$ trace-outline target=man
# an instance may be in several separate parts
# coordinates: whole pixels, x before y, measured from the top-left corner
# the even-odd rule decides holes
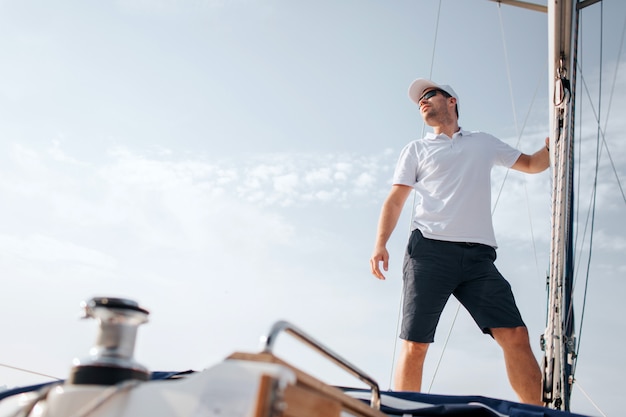
[[[386,279],[379,267],[381,261],[384,271],[388,270],[389,255],[385,247],[412,189],[416,190],[417,202],[403,268],[403,317],[400,337],[403,341],[395,378],[395,390],[420,391],[424,361],[429,344],[433,342],[436,327],[443,309],[450,295],[454,295],[467,309],[483,332],[491,335],[502,348],[509,380],[521,402],[541,405],[541,373],[530,346],[528,332],[515,303],[510,285],[494,266],[496,244],[491,215],[491,167],[498,165],[528,173],[542,172],[549,167],[548,144],[532,155],[524,154],[492,136],[481,132],[463,131],[458,124],[459,99],[452,87],[417,78],[409,87],[409,96],[418,106],[425,123],[434,129],[423,138],[412,142],[402,150],[394,175],[392,188],[383,205],[378,225],[376,244],[370,262],[372,274],[382,280]]]

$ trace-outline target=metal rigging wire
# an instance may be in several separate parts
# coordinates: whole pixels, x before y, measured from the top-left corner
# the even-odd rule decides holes
[[[400,319],[403,301],[401,292],[401,294],[396,325],[396,334],[394,340],[394,345],[392,357],[392,363],[389,381],[389,386],[391,387],[395,365],[395,359],[397,351],[398,336],[400,323]],[[440,19],[442,0],[439,0],[434,36],[430,68],[429,75],[429,79],[432,79],[432,75],[434,64],[435,55],[438,32]],[[412,211],[409,221],[409,235],[411,231],[413,213]],[[413,199],[412,210],[415,210],[415,194],[413,191]],[[425,125],[423,122],[422,127],[422,136],[424,135]]]
[[[439,367],[442,361],[456,321],[460,308],[461,304],[459,302],[457,306],[452,323],[451,324],[435,369],[428,389],[426,393],[430,393],[436,377],[438,373]],[[439,3],[436,24],[435,37],[433,45],[433,51],[431,61],[431,65],[429,75],[429,79],[432,79],[432,75],[434,64],[436,45],[437,36],[440,19],[440,14],[442,1],[440,0]],[[424,136],[425,124],[423,122],[422,129],[422,137]],[[415,204],[413,204],[413,208],[415,208]]]
[[[579,328],[579,334],[576,352],[580,352],[582,327],[584,319],[584,315],[588,289],[592,252],[593,233],[595,218],[595,213],[597,189],[597,181],[599,169],[599,165],[603,150],[606,149],[608,157],[624,202],[626,205],[626,199],[622,185],[605,136],[607,129],[610,109],[615,88],[617,75],[619,72],[620,60],[626,34],[626,17],[622,29],[622,35],[618,52],[615,71],[611,88],[609,102],[604,127],[602,130],[601,123],[600,104],[599,104],[597,112],[593,105],[593,101],[581,70],[581,77],[597,126],[596,151],[596,163],[594,181],[592,192],[590,199],[582,240],[584,242],[590,222],[591,222],[590,230],[589,251],[587,258],[587,264],[585,284],[583,299],[583,306]],[[602,75],[602,62],[603,40],[602,33],[600,35],[600,78]],[[601,103],[602,93],[600,87],[599,92],[598,102]],[[600,27],[602,27],[603,9],[601,5],[601,23]],[[581,271],[578,266],[576,271]],[[581,256],[579,263],[583,260]],[[575,373],[575,366],[572,372]]]
[[[589,229],[589,247],[585,275],[585,284],[583,292],[582,308],[579,326],[577,344],[575,351],[579,357],[582,340],[582,334],[589,283],[591,264],[596,210],[597,186],[598,182],[599,168],[603,150],[606,149],[609,160],[624,202],[626,205],[626,197],[605,136],[607,129],[612,100],[615,89],[616,81],[619,70],[622,51],[626,34],[626,18],[622,30],[622,34],[616,62],[616,66],[610,91],[608,106],[604,127],[601,126],[602,80],[603,68],[603,33],[600,29],[599,83],[598,107],[596,111],[580,65],[577,67],[580,73],[580,77],[594,116],[597,127],[596,138],[596,157],[594,179],[583,234],[580,242],[585,242],[588,227]],[[578,387],[584,395],[602,416],[606,416],[577,382]],[[600,28],[604,27],[603,26],[604,10],[601,4],[600,19]],[[576,275],[581,271],[580,264],[584,258],[580,255],[576,269]],[[578,361],[574,361],[572,369],[572,377],[574,377]],[[579,164],[578,177],[578,189],[580,189],[581,175]],[[575,277],[572,293],[577,279]],[[580,139],[582,129],[578,132]],[[581,200],[577,198],[578,206]]]
[[[608,115],[606,120],[604,129],[600,129],[600,117],[596,111],[595,107],[593,105],[589,90],[584,77],[581,74],[581,78],[585,91],[590,102],[591,108],[602,139],[602,148],[606,148],[609,159],[621,194],[625,204],[626,204],[626,195],[622,186],[620,178],[605,137],[605,133],[607,129],[608,121]],[[613,80],[607,113],[610,112],[613,95],[615,88],[617,75],[619,71],[621,52],[626,34],[626,20],[625,20],[623,29],[619,55]],[[601,154],[602,150],[600,150]]]
[[[519,147],[522,135],[525,128],[542,81],[541,76],[536,88],[523,124],[520,131],[519,129],[513,91],[513,85],[508,55],[508,49],[506,43],[506,39],[501,11],[501,4],[497,3],[501,34],[505,58],[505,64],[511,100],[512,109],[516,131],[518,136],[516,147]],[[459,303],[457,307],[439,358],[430,384],[427,393],[430,393],[440,366],[457,319],[461,304]],[[507,170],[492,209],[492,215],[495,213],[504,185],[508,177],[509,170]],[[532,220],[529,211],[529,217],[531,237],[534,252],[535,262],[538,270],[538,259],[533,230],[532,225]],[[431,75],[432,73],[432,64],[434,61],[434,48],[433,50],[433,60],[431,63]],[[437,18],[437,28],[439,23],[439,12]],[[527,189],[526,196],[528,197]]]
[[[591,265],[596,209],[597,189],[598,177],[601,153],[602,146],[601,139],[603,137],[600,123],[602,91],[602,79],[603,65],[602,61],[603,53],[603,32],[602,27],[604,11],[603,7],[603,3],[600,3],[600,25],[599,66],[598,112],[597,117],[596,150],[596,157],[594,179],[592,190],[591,220],[589,246],[583,295],[583,301],[579,326],[577,346],[575,351],[579,354],[581,345],[583,324],[585,315]],[[572,367],[572,376],[575,375],[577,360]]]
[[[61,381],[64,379],[58,377],[43,373],[30,370],[23,368],[18,367],[9,365],[8,364],[0,363],[0,367],[16,370],[21,372],[28,373],[34,375],[41,376],[55,380]]]
[[[512,110],[517,137],[517,141],[514,147],[519,148],[522,136],[529,118],[532,109],[539,90],[544,80],[543,76],[539,77],[532,99],[522,125],[521,130],[518,125],[517,116],[513,91],[513,84],[508,57],[508,51],[501,10],[501,3],[497,3],[501,35],[505,57],[505,63],[511,101]],[[536,268],[539,276],[539,269],[538,256],[530,207],[528,195],[527,182],[523,181],[526,198],[529,221],[529,228]],[[499,189],[492,209],[492,215],[494,214],[509,174],[510,170],[507,170]],[[547,74],[546,68],[544,68],[541,74]]]

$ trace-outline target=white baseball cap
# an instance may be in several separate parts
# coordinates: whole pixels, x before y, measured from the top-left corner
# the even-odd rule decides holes
[[[408,94],[412,101],[419,105],[419,100],[423,93],[426,89],[433,88],[438,89],[444,91],[456,99],[457,111],[458,113],[459,105],[459,100],[458,96],[451,86],[447,85],[440,85],[433,82],[427,79],[422,78],[418,78],[412,82],[408,90]]]

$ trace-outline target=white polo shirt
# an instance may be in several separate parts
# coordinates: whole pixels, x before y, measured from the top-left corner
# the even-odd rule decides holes
[[[491,216],[491,170],[494,165],[510,167],[517,161],[521,152],[491,135],[481,132],[472,132],[461,130],[450,138],[444,134],[436,135],[430,132],[423,138],[410,143],[402,150],[394,173],[393,184],[412,186],[416,192],[416,204],[412,230],[419,229],[425,237],[438,240],[480,243],[497,247]]]

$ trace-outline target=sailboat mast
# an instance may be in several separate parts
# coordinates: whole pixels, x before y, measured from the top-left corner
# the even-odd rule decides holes
[[[549,407],[569,410],[571,388],[574,381],[573,372],[576,357],[572,299],[573,279],[573,193],[574,141],[574,105],[576,78],[576,63],[578,10],[602,0],[549,0],[546,6],[519,0],[490,0],[499,3],[548,13],[549,94],[550,102],[550,156],[553,176],[550,259],[548,282],[548,309],[546,329],[541,338],[542,348],[544,352],[543,367],[542,395],[544,404]]]
[[[542,346],[544,351],[543,372],[543,400],[545,405],[558,409],[564,408],[569,411],[571,388],[574,381],[572,371],[576,356],[573,317],[572,291],[573,275],[573,241],[572,237],[573,221],[573,188],[574,110],[576,38],[574,29],[578,14],[576,1],[549,0],[548,5],[549,62],[549,93],[552,100],[550,107],[550,148],[553,180],[552,199],[552,217],[550,259],[550,267],[548,281],[548,314],[546,330],[542,338]]]

